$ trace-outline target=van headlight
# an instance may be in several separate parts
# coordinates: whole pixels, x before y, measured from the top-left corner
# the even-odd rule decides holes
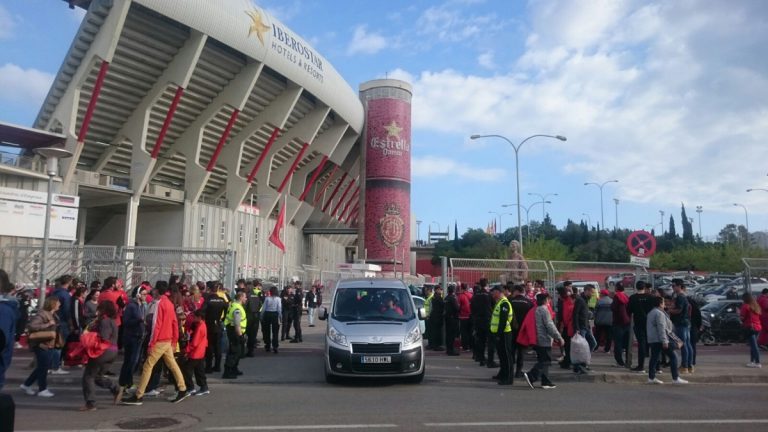
[[[328,336],[331,341],[339,345],[344,346],[348,346],[348,344],[346,336],[335,328],[333,325],[329,326]]]
[[[421,332],[418,326],[412,329],[404,338],[404,346],[409,346],[420,343],[422,341],[422,337]]]

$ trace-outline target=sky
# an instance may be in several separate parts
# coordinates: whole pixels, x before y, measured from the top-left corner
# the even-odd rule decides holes
[[[546,209],[555,224],[562,227],[568,219],[601,223],[600,189],[583,183],[619,180],[603,187],[604,225],[613,229],[618,209],[618,227],[659,231],[663,210],[665,230],[671,213],[680,233],[682,203],[698,234],[697,206],[702,206],[701,229],[704,239],[712,239],[726,223],[744,224],[748,214],[750,231],[768,231],[768,192],[745,190],[768,187],[768,1],[752,0],[729,2],[680,0],[673,1],[595,0],[458,0],[436,1],[379,0],[263,0],[255,2],[301,35],[331,62],[354,89],[367,80],[386,77],[402,79],[413,84],[412,173],[412,210],[421,222],[420,239],[433,230],[483,228],[495,217],[501,230],[516,226],[516,191],[515,152],[505,140],[492,138],[470,140],[471,134],[500,134],[516,144],[533,134],[564,135],[568,141],[534,137],[519,149],[520,200],[532,220],[542,220],[541,195],[551,194]],[[0,120],[30,127],[85,13],[69,9],[63,0],[0,0]]]

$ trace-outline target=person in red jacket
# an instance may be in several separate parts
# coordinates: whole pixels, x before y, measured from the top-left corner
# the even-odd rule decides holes
[[[459,305],[460,334],[462,350],[466,352],[473,349],[473,337],[470,302],[472,295],[466,283],[461,283],[457,298]]]
[[[143,367],[140,381],[135,394],[127,399],[123,399],[122,403],[126,405],[142,405],[142,399],[156,363],[162,358],[166,365],[173,375],[178,388],[176,398],[170,402],[177,403],[191,396],[187,391],[183,375],[174,357],[174,353],[179,337],[179,326],[174,306],[168,297],[169,287],[167,281],[158,281],[155,287],[160,298],[153,319],[150,334],[147,357]]]
[[[197,391],[193,390],[189,392],[199,396],[210,394],[205,373],[205,355],[208,344],[207,327],[204,318],[205,315],[203,309],[197,309],[188,320],[190,332],[189,342],[186,348],[187,360],[184,365],[183,372],[185,376],[185,382],[188,388],[194,388],[194,384],[192,380],[193,374],[199,388]]]
[[[750,349],[750,362],[745,366],[753,368],[761,368],[759,347],[757,341],[757,336],[762,329],[761,318],[761,307],[749,292],[745,292],[742,297],[743,304],[740,311],[740,315],[743,326],[746,332]]]
[[[622,282],[616,282],[615,291],[612,297],[613,301],[611,305],[611,309],[613,313],[613,323],[612,327],[614,343],[614,357],[616,362],[619,367],[626,367],[625,356],[629,349],[630,329],[630,317],[628,307],[629,300],[624,292],[624,288]]]

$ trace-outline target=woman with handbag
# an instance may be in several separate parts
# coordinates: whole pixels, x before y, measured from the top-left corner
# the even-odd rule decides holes
[[[743,304],[740,311],[740,317],[747,336],[747,340],[750,347],[750,361],[746,366],[752,368],[761,368],[760,355],[757,338],[762,329],[761,316],[761,307],[749,292],[745,292],[742,297]]]
[[[92,331],[98,335],[99,343],[106,349],[96,357],[91,357],[86,366],[82,378],[82,386],[85,404],[80,411],[91,411],[96,410],[95,399],[95,385],[109,390],[115,398],[115,404],[119,397],[117,385],[105,376],[105,372],[117,357],[118,353],[117,341],[118,337],[118,327],[116,323],[117,309],[112,302],[103,302],[98,305],[97,312],[98,318],[88,330]]]
[[[48,398],[55,396],[47,387],[47,375],[53,361],[54,352],[57,342],[57,333],[58,321],[56,313],[60,307],[60,303],[57,297],[51,296],[46,299],[42,308],[31,318],[27,327],[29,344],[31,349],[35,354],[36,366],[34,370],[20,387],[29,395],[35,395]],[[37,381],[39,391],[36,393],[31,386]]]

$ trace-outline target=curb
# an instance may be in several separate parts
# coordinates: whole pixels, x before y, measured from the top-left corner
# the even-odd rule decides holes
[[[639,374],[600,372],[586,375],[562,375],[556,376],[557,381],[580,382],[596,382],[616,384],[646,384],[648,378],[647,374]],[[697,375],[684,375],[684,378],[694,384],[768,384],[768,375],[725,375],[717,376]],[[665,377],[671,379],[669,372],[665,372],[661,377]]]

